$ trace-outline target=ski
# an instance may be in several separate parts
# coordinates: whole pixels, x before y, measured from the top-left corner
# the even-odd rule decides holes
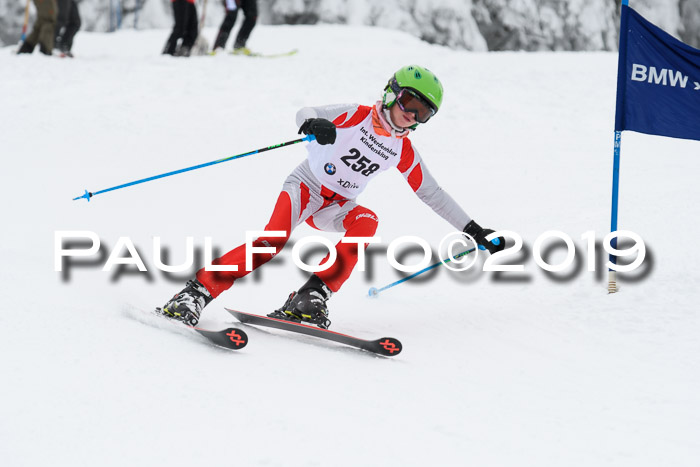
[[[233,51],[229,52],[231,55],[247,57],[256,58],[276,58],[292,56],[298,53],[298,49],[293,49],[286,52],[268,54],[264,53],[252,52],[247,54]]]
[[[402,344],[398,339],[387,337],[371,341],[300,323],[296,322],[241,312],[234,309],[224,308],[240,322],[246,324],[264,326],[307,335],[343,344],[380,355],[389,357],[398,355],[402,349]]]
[[[198,327],[190,327],[195,331],[206,338],[212,343],[217,346],[233,350],[239,350],[246,346],[248,342],[248,337],[246,333],[239,329],[233,327],[215,331],[203,329]]]
[[[248,342],[248,337],[246,333],[240,329],[233,327],[220,330],[209,330],[196,326],[192,326],[169,318],[162,313],[158,307],[150,313],[175,325],[194,331],[208,340],[208,341],[216,346],[234,350],[238,350],[244,348]]]

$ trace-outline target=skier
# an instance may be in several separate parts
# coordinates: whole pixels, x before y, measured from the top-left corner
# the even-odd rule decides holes
[[[58,12],[55,35],[55,45],[62,57],[68,57],[73,58],[72,50],[73,40],[81,25],[81,20],[76,2],[75,0],[58,0]]]
[[[166,54],[178,56],[189,57],[193,46],[196,40],[198,35],[197,12],[195,4],[195,0],[171,0],[175,22],[172,32],[167,41],[162,54]],[[181,43],[178,47],[178,41],[182,39]]]
[[[58,8],[55,0],[33,0],[37,11],[37,17],[32,30],[18,51],[17,54],[32,53],[37,43],[40,45],[40,52],[46,55],[52,55],[54,44],[54,35]]]
[[[251,51],[246,47],[246,43],[252,31],[256,24],[258,11],[257,8],[257,0],[223,0],[224,6],[226,10],[226,14],[222,23],[213,47],[213,53],[215,53],[220,49],[224,49],[231,31],[235,23],[239,9],[243,10],[245,18],[234,42],[233,54],[251,55]]]
[[[252,268],[261,266],[280,252],[294,229],[303,222],[323,231],[345,232],[345,237],[373,237],[378,225],[378,218],[370,209],[356,203],[356,197],[375,176],[390,168],[397,168],[420,199],[456,228],[472,236],[477,243],[493,253],[504,248],[505,242],[503,238],[489,242],[484,239],[494,230],[481,228],[437,183],[407,136],[420,125],[424,124],[439,111],[443,95],[442,85],[432,72],[420,66],[413,65],[400,68],[390,79],[384,90],[383,98],[372,106],[354,105],[334,105],[302,108],[296,115],[299,132],[316,137],[308,146],[308,157],[286,179],[265,231],[285,231],[285,237],[261,237],[251,243],[255,247],[273,247],[276,253],[254,254]],[[282,307],[267,316],[288,320],[309,322],[327,330],[329,325],[327,301],[348,278],[357,261],[359,244],[340,242],[336,246],[337,260],[330,268],[312,275],[299,290],[291,293]],[[245,270],[246,248],[245,243],[212,262],[216,265],[236,265],[239,270],[231,272],[198,271],[195,279],[189,281],[184,289],[165,304],[161,311],[164,315],[194,325],[198,322],[203,308],[240,278],[251,272]]]

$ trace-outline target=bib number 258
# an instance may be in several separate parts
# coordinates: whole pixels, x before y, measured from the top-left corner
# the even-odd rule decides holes
[[[350,154],[340,158],[342,162],[353,170],[353,171],[361,173],[363,175],[368,176],[375,172],[379,168],[379,164],[373,162],[366,157],[361,155],[360,151],[354,148],[349,150]]]

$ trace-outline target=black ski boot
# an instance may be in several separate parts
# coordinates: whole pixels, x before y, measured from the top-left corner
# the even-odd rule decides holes
[[[310,279],[296,292],[292,292],[283,306],[279,309],[267,315],[269,317],[288,320],[298,322],[306,322],[314,324],[323,329],[328,329],[331,323],[328,318],[329,312],[326,303],[332,294],[331,291],[322,280],[313,274]]]
[[[155,309],[160,313],[167,317],[181,321],[191,326],[195,326],[198,322],[203,308],[211,302],[213,298],[207,289],[198,281],[195,279],[187,282],[186,286],[181,292],[177,294],[161,308]]]
[[[177,50],[175,54],[175,56],[182,57],[190,57],[191,53],[192,47],[187,45],[181,45]]]
[[[173,39],[171,36],[167,41],[162,52],[163,56],[165,54],[174,56],[176,54],[177,48],[177,39]]]
[[[26,42],[23,42],[21,46],[17,52],[17,54],[32,54],[35,47],[35,45],[29,43],[25,41]]]

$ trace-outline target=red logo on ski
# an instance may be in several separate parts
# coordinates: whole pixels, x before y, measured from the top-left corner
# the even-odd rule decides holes
[[[229,333],[226,334],[230,339],[232,342],[238,346],[245,345],[246,341],[240,334],[236,333],[236,329],[232,329]]]
[[[393,341],[388,338],[381,342],[380,341],[380,345],[391,354],[395,352],[400,352],[401,348],[396,345]]]

